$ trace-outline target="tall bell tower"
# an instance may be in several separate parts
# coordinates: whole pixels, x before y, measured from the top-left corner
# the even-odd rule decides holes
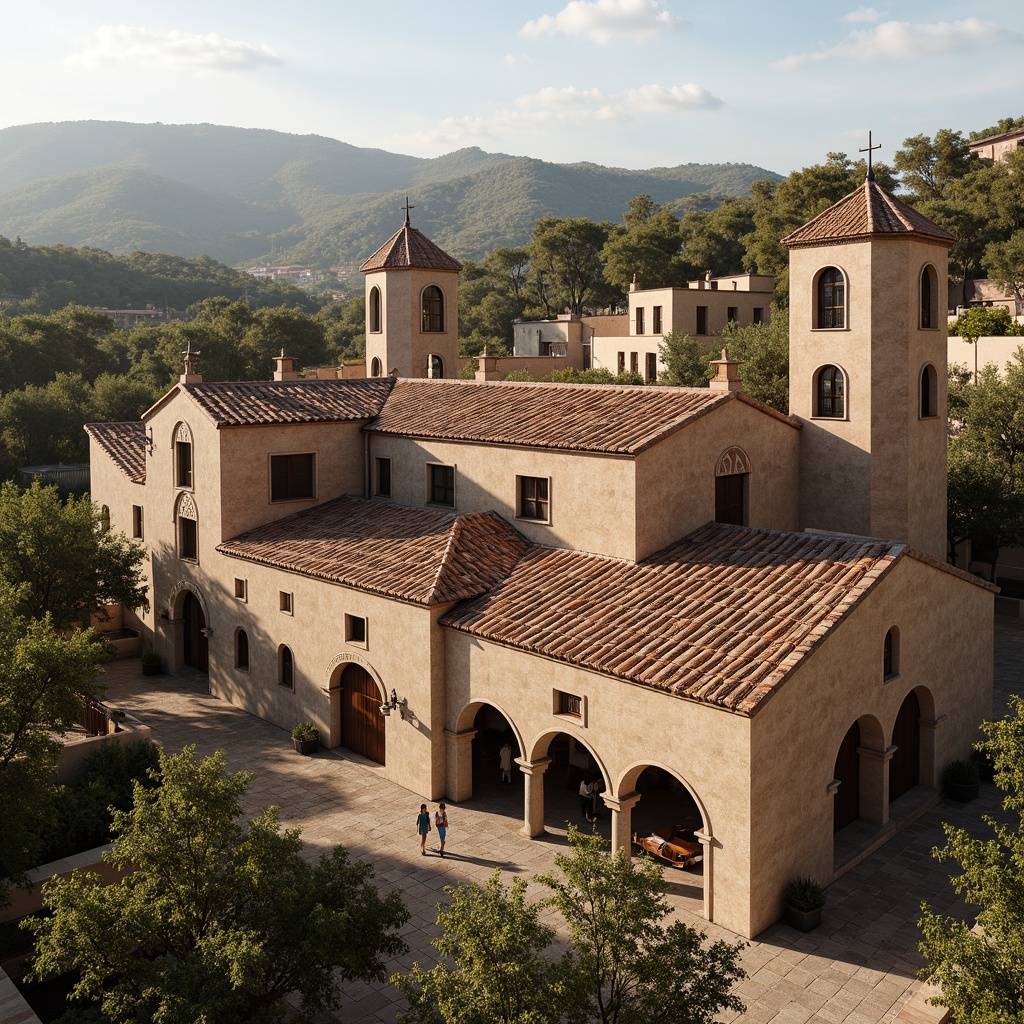
[[[383,376],[393,372],[402,377],[456,377],[458,368],[458,276],[462,265],[410,224],[409,212],[412,208],[406,199],[404,225],[359,268],[365,276],[367,376]]]
[[[861,187],[782,240],[790,255],[790,413],[802,422],[800,511],[801,526],[901,541],[946,561],[946,319],[948,252],[954,237],[881,188],[873,178],[869,153],[868,173]]]

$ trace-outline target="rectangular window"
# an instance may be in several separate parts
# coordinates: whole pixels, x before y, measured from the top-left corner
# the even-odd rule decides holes
[[[646,381],[649,383],[657,381],[657,357],[656,353],[646,353]]]
[[[390,458],[378,457],[376,460],[376,494],[379,496],[391,497],[392,493],[392,486],[391,471],[392,467]]]
[[[738,307],[727,307],[727,321],[734,323],[739,323],[738,312]]]
[[[643,307],[637,307],[635,311],[635,335],[644,335],[645,319]]]
[[[633,373],[638,373],[638,353],[634,352],[630,352],[630,371]]]
[[[192,446],[190,442],[178,441],[176,445],[176,487],[192,488]]]
[[[519,505],[518,514],[519,518],[548,522],[550,518],[549,485],[549,479],[525,476],[518,476]]]
[[[429,464],[428,469],[428,499],[429,503],[454,507],[454,467],[434,464]]]
[[[197,524],[195,520],[179,517],[178,521],[179,535],[179,558],[196,560],[198,556],[197,547]]]
[[[367,621],[364,617],[354,616],[345,614],[345,637],[347,642],[365,646],[367,642]]]
[[[293,594],[289,592],[279,592],[279,608],[282,613],[293,614]]]
[[[754,307],[753,311],[752,322],[755,324],[761,324],[763,321],[763,307]]]
[[[144,540],[144,514],[142,506],[132,505],[132,536],[137,539]]]
[[[582,717],[582,698],[579,696],[559,691],[558,694],[558,714],[571,716],[578,718]]]
[[[622,374],[625,370],[625,352],[617,352],[617,373]]]
[[[652,310],[652,333],[657,334],[662,334],[662,306],[654,306]]]
[[[281,501],[307,499],[315,497],[314,480],[315,459],[312,453],[289,455],[274,455],[270,456],[271,501]]]
[[[716,476],[716,522],[741,526],[747,526],[747,489],[748,473]]]
[[[708,306],[696,306],[696,334],[699,336],[708,334]]]
[[[240,578],[234,578],[234,594],[235,598],[244,602],[247,601],[247,580]]]

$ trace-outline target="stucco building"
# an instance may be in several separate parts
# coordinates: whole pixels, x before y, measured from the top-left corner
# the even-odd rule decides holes
[[[293,379],[284,358],[272,382],[204,382],[195,366],[137,423],[91,425],[92,488],[116,527],[143,539],[148,549],[153,609],[139,624],[173,671],[186,663],[209,673],[211,692],[286,728],[310,717],[327,747],[344,746],[423,797],[461,802],[497,780],[496,747],[510,739],[521,774],[505,796],[520,805],[527,835],[556,826],[545,807],[585,770],[601,778],[615,846],[625,844],[653,806],[671,822],[691,821],[704,859],[685,879],[702,897],[706,918],[750,937],[779,917],[785,880],[804,873],[827,883],[849,863],[851,828],[869,845],[936,797],[945,764],[966,754],[991,706],[992,588],[944,563],[946,331],[936,304],[945,291],[948,236],[870,181],[791,236],[791,415],[781,415],[743,394],[738,365],[723,355],[710,389],[603,387],[454,380],[458,264],[407,223],[365,266],[370,358],[382,373],[358,380]]]

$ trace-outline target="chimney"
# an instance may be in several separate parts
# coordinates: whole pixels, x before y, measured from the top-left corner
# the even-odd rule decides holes
[[[290,380],[298,379],[299,374],[295,369],[295,358],[290,356],[285,355],[284,348],[282,348],[279,356],[274,358],[275,366],[275,370],[273,378],[275,381]]]
[[[723,348],[720,360],[712,360],[710,365],[716,368],[716,373],[709,383],[710,390],[717,392],[729,392],[742,390],[742,384],[738,375],[739,360],[729,360],[726,348]]]
[[[475,374],[475,379],[482,381],[500,380],[502,375],[498,368],[498,357],[490,356],[485,346],[484,350],[478,358],[478,369]]]
[[[182,354],[184,358],[184,373],[180,375],[179,380],[181,384],[186,384],[201,383],[203,379],[199,369],[199,360],[200,352],[191,350],[191,338],[187,343],[187,348]]]
[[[636,291],[640,288],[637,279],[637,275],[638,274],[634,273],[631,284],[629,289],[631,292]]]

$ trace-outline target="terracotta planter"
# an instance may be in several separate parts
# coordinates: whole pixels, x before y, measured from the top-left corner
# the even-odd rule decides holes
[[[820,925],[822,916],[822,907],[809,911],[802,911],[786,904],[785,909],[786,922],[791,926],[803,932],[809,932]]]
[[[979,783],[961,783],[949,782],[946,787],[946,795],[951,799],[962,803],[970,802],[978,798],[979,794]]]
[[[305,755],[309,755],[317,752],[319,744],[318,739],[304,740],[293,739],[294,749],[299,753]]]

